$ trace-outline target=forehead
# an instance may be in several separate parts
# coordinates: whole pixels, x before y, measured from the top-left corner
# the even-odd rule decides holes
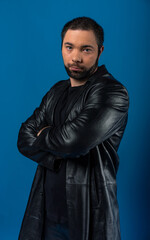
[[[97,45],[96,38],[94,32],[91,30],[73,30],[69,29],[66,33],[64,37],[63,43],[66,44],[64,43],[68,42],[75,45],[75,44],[80,45],[93,45],[93,46]]]

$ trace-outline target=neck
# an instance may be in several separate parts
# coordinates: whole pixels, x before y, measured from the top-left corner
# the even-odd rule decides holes
[[[71,78],[70,77],[71,87],[72,87],[84,85],[86,83],[87,79],[85,79],[81,81],[82,80],[78,80]]]

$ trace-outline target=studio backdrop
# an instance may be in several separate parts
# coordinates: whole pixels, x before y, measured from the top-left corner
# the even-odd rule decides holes
[[[114,77],[124,84],[128,90],[130,99],[129,117],[127,127],[119,149],[120,164],[117,177],[118,189],[118,200],[120,213],[121,231],[122,240],[146,240],[150,239],[149,220],[150,181],[149,177],[150,165],[149,142],[150,126],[150,108],[149,104],[150,100],[150,62],[149,58],[150,54],[150,26],[149,24],[150,0],[128,0],[124,1],[116,0],[71,1],[67,0],[62,1],[42,0],[0,0],[0,105],[0,162],[1,164],[0,185],[1,192],[0,197],[0,239],[5,240],[17,240],[19,231],[26,206],[37,164],[21,155],[18,151],[17,146],[17,140],[18,132],[22,122],[26,120],[40,104],[42,98],[56,81],[67,79],[68,77],[65,71],[61,54],[61,40],[60,35],[62,28],[65,23],[73,18],[81,16],[87,16],[96,20],[104,29],[105,38],[104,41],[104,50],[99,61],[99,65],[105,64],[106,68],[114,75]]]

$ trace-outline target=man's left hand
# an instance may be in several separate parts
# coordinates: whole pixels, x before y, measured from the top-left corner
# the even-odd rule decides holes
[[[44,129],[49,127],[51,126],[47,126],[43,128],[37,133],[37,136],[39,136]]]

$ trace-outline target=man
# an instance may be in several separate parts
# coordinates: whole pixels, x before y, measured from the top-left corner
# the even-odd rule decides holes
[[[41,104],[34,112],[22,125],[19,132],[18,141],[18,150],[27,157],[37,162],[38,165],[21,228],[19,240],[54,240],[59,239],[82,240],[120,240],[120,231],[117,198],[116,176],[119,162],[117,151],[127,123],[129,99],[127,91],[123,85],[115,79],[107,70],[104,65],[98,67],[98,60],[104,48],[103,43],[104,37],[102,27],[97,24],[94,20],[84,17],[74,19],[66,24],[62,31],[62,54],[66,70],[70,78],[56,83],[47,93],[43,98]]]

